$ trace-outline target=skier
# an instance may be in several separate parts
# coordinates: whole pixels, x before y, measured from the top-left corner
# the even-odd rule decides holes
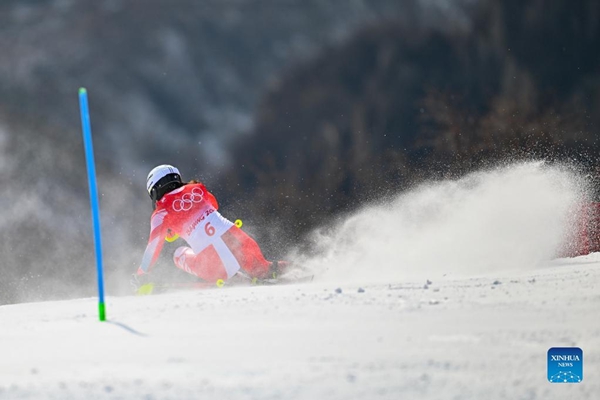
[[[240,272],[251,278],[262,279],[277,276],[285,262],[271,262],[266,260],[256,242],[233,223],[225,218],[219,213],[217,200],[206,188],[203,184],[195,181],[183,183],[178,169],[170,165],[160,165],[153,169],[147,177],[147,189],[153,203],[154,211],[151,218],[151,229],[149,241],[140,266],[132,278],[132,284],[139,287],[147,279],[147,275],[158,258],[166,237],[181,237],[190,245],[177,248],[173,257],[174,262],[177,267],[208,282],[215,282],[228,279]]]

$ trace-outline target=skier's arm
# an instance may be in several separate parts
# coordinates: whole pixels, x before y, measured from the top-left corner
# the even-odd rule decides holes
[[[167,229],[164,223],[164,219],[167,213],[164,209],[153,214],[151,222],[151,228],[150,237],[140,266],[137,271],[138,276],[149,272],[157,260],[163,247],[165,234]]]

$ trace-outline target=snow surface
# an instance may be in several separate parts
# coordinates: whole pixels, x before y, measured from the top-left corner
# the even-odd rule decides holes
[[[562,260],[532,272],[463,279],[442,279],[431,283],[415,282],[386,285],[365,285],[361,293],[357,285],[303,284],[285,286],[224,288],[142,297],[110,297],[107,303],[109,322],[97,322],[95,299],[88,299],[0,306],[0,399],[435,399],[597,399],[600,392],[600,323],[598,317],[600,270],[600,254],[571,260]],[[579,346],[584,350],[584,381],[579,384],[550,384],[546,377],[546,353],[550,347]]]
[[[316,235],[319,244],[312,255],[295,255],[318,274],[313,282],[304,284],[198,290],[142,297],[109,295],[107,301],[108,322],[97,322],[95,298],[0,306],[0,399],[457,399],[600,399],[600,253],[571,259],[554,259],[574,224],[573,214],[585,193],[573,171],[537,163],[528,163],[474,174],[463,179],[421,186],[382,205],[371,205]],[[580,346],[584,353],[584,378],[580,384],[552,384],[547,381],[546,358],[549,347]]]

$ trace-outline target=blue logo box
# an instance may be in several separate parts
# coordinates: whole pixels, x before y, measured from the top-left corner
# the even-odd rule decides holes
[[[583,379],[583,352],[581,348],[575,347],[557,347],[548,349],[548,380],[552,383],[580,383]]]

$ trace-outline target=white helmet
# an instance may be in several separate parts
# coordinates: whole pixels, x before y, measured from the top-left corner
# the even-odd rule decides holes
[[[182,182],[180,173],[178,169],[170,165],[160,165],[151,170],[147,178],[147,189],[150,196],[154,202],[158,201],[164,194],[181,186]]]

